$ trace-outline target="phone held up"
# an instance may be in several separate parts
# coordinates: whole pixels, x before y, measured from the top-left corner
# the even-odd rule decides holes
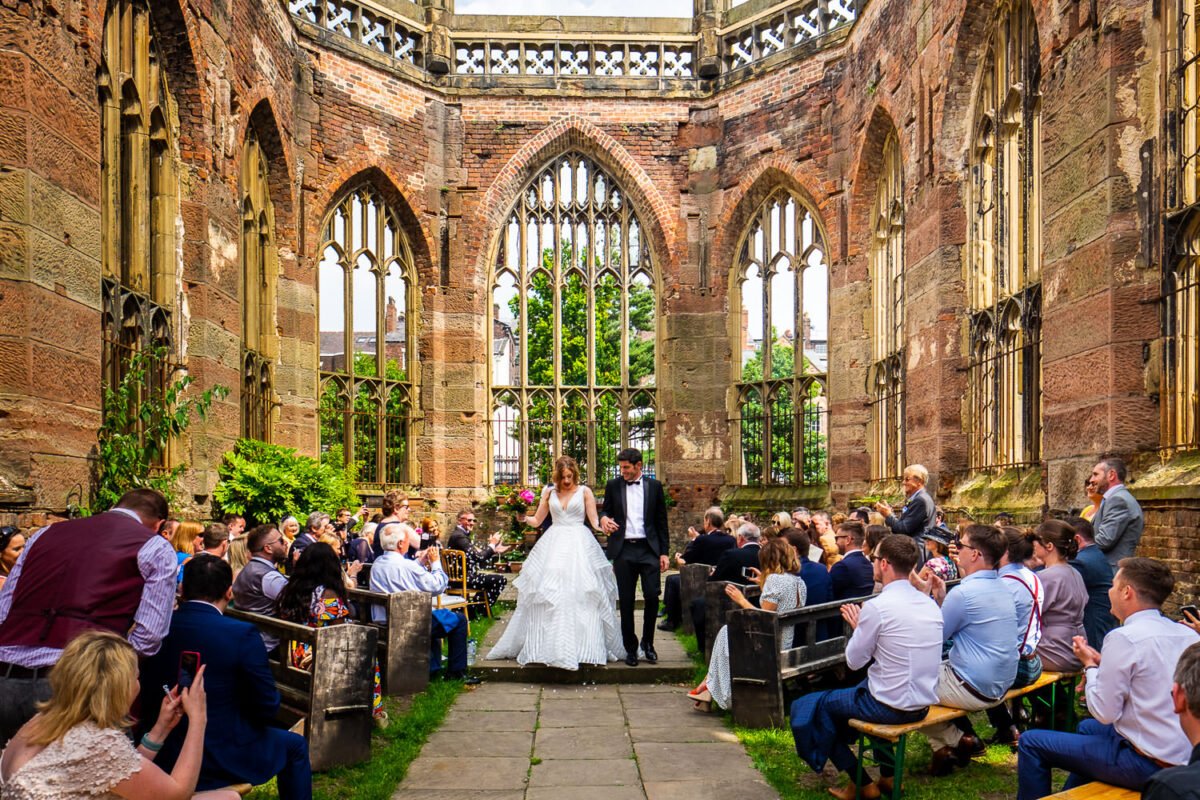
[[[1196,605],[1190,604],[1181,607],[1181,612],[1183,620],[1187,621],[1200,620],[1200,609],[1198,609]]]
[[[200,666],[200,654],[195,651],[182,651],[180,658],[177,684],[180,690],[191,687]]]
[[[754,567],[744,566],[741,570],[742,577],[748,580],[753,581],[754,579],[754,575],[756,571]]]

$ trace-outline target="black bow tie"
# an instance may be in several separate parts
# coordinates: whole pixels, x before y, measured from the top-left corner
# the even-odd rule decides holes
[[[640,483],[640,478],[639,480],[629,481],[624,481],[627,486],[639,485]]]

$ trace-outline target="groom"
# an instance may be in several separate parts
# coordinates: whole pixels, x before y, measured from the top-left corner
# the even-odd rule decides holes
[[[661,483],[643,474],[642,453],[635,448],[625,448],[617,456],[621,477],[609,481],[606,486],[600,520],[602,529],[609,535],[607,554],[613,564],[618,590],[622,634],[627,654],[624,662],[630,666],[638,666],[638,639],[635,632],[634,612],[636,587],[640,575],[645,607],[643,619],[641,645],[645,659],[653,665],[659,659],[652,643],[658,612],[660,589],[660,574],[668,568],[669,539],[664,491]]]

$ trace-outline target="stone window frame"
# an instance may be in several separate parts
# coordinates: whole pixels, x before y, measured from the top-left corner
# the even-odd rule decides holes
[[[869,261],[872,291],[872,364],[868,373],[871,410],[871,475],[873,480],[900,478],[905,465],[905,319],[904,266],[905,216],[902,161],[897,135],[893,128],[889,133],[883,148],[872,223]]]
[[[750,333],[743,323],[745,285],[751,279],[761,279],[762,330],[758,332],[762,343],[769,337],[773,312],[772,282],[784,260],[793,275],[793,332],[804,330],[804,272],[819,266],[825,270],[827,328],[829,305],[828,240],[819,213],[800,195],[783,186],[770,190],[754,211],[739,238],[731,276],[730,315],[733,333],[731,441],[736,452],[734,481],[741,485],[828,486],[829,442],[828,372],[804,368],[803,336],[792,334],[792,374],[777,374],[772,356],[773,347],[762,348],[762,377],[743,380],[743,353]],[[792,208],[792,241],[786,244],[788,208]],[[789,466],[776,470],[776,457]],[[806,265],[797,271],[789,268],[792,262]],[[773,228],[781,228],[777,238]]]
[[[416,345],[418,288],[415,264],[398,203],[369,181],[361,181],[340,191],[322,218],[321,243],[317,248],[318,392],[318,447],[322,461],[354,468],[356,486],[364,490],[378,490],[411,485],[414,472],[414,429],[417,398],[414,376],[419,365]],[[326,264],[341,271],[340,285],[342,309],[341,368],[326,368],[322,361],[321,286]],[[403,365],[387,360],[387,280],[403,280],[403,308],[396,306],[397,316],[403,312]],[[354,300],[369,283],[375,299],[374,331],[354,331]],[[356,355],[371,355],[373,347],[374,363],[354,370],[349,365]],[[389,366],[399,366],[399,378],[389,378]],[[366,276],[366,284],[356,286],[355,276]],[[333,448],[340,446],[342,452],[339,460]]]
[[[127,372],[129,358],[136,352],[163,350],[167,358],[148,369],[144,391],[149,397],[162,393],[171,376],[182,366],[179,345],[183,340],[175,319],[181,264],[177,251],[179,154],[177,144],[178,110],[168,85],[165,66],[156,36],[155,23],[148,0],[113,0],[106,11],[97,84],[101,123],[101,212],[102,338],[101,375],[105,389],[118,385]],[[167,468],[179,459],[173,442],[162,454],[155,468]]]
[[[252,126],[248,131],[243,149],[240,180],[242,200],[241,241],[242,287],[242,339],[241,436],[270,443],[272,439],[272,420],[278,400],[274,390],[274,363],[278,356],[278,338],[276,330],[276,303],[279,262],[276,242],[274,210],[270,195],[270,163]]]
[[[655,475],[659,423],[655,377],[658,371],[661,284],[647,230],[629,193],[606,167],[581,150],[574,149],[545,160],[526,183],[496,237],[490,289],[493,305],[501,294],[517,298],[516,331],[494,311],[489,340],[489,482],[494,485],[510,484],[539,485],[547,481],[554,458],[569,454],[579,463],[582,481],[598,487],[617,474],[616,454],[625,446],[641,449],[647,475]],[[563,292],[572,290],[586,296],[586,377],[570,384],[564,374]],[[649,290],[653,303],[649,334],[652,352],[652,371],[635,382],[633,378],[630,292],[635,283]],[[554,317],[550,327],[551,375],[530,375],[530,299],[550,291]],[[619,298],[619,375],[606,379],[599,369],[598,310],[606,294]],[[593,259],[564,257],[564,243],[597,241],[600,230],[610,244],[607,253]],[[511,379],[504,383],[497,369],[498,347],[514,349],[505,367]],[[540,245],[548,226],[555,251],[549,257]],[[541,253],[542,265],[530,265],[531,248]]]
[[[975,91],[975,112],[968,160],[967,203],[969,237],[966,262],[967,308],[966,328],[968,393],[966,418],[971,469],[1035,466],[1041,462],[1041,341],[1040,56],[1036,20],[1028,0],[1013,0],[999,4]]]

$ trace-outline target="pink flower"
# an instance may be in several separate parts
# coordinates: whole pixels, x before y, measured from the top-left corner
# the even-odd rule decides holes
[[[534,501],[535,497],[534,493],[528,489],[524,489],[526,490],[521,491],[519,495],[520,500],[526,503],[531,503]]]

